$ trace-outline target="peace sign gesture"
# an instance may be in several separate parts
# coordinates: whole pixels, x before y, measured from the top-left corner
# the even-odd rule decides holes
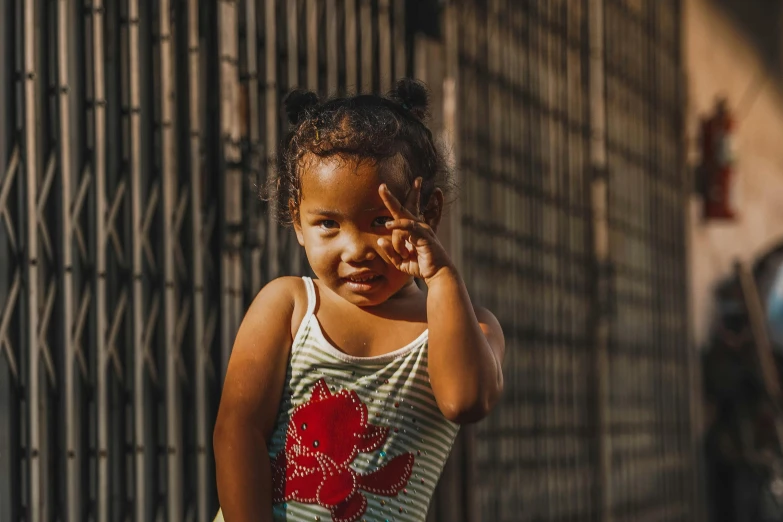
[[[379,194],[394,220],[386,222],[386,227],[392,230],[391,238],[379,238],[378,242],[385,260],[403,273],[422,279],[426,282],[440,270],[452,266],[448,255],[436,236],[435,231],[425,222],[420,210],[422,178],[416,178],[414,185],[407,197],[404,205],[394,196],[385,184],[380,185]]]

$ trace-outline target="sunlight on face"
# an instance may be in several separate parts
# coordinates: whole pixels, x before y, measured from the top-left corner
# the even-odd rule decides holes
[[[411,277],[397,270],[380,256],[377,238],[391,236],[384,223],[392,219],[378,192],[379,186],[384,182],[398,198],[402,199],[408,190],[402,173],[391,170],[387,164],[364,161],[358,162],[335,157],[313,162],[303,172],[301,190],[302,198],[294,225],[299,243],[304,247],[310,265],[314,272],[331,290],[351,303],[361,306],[372,306],[382,303],[412,281]]]

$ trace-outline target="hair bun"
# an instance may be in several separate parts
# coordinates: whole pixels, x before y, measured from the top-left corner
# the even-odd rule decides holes
[[[308,91],[296,89],[290,92],[284,100],[285,109],[290,123],[296,125],[305,119],[319,103],[319,98],[315,93]]]
[[[423,121],[429,116],[429,92],[424,83],[410,78],[404,78],[399,80],[390,94],[390,98],[398,102],[420,120]]]

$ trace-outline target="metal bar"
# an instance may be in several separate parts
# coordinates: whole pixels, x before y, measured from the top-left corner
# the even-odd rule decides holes
[[[298,16],[298,1],[295,0],[285,3],[287,19],[286,37],[287,45],[287,55],[288,89],[299,87],[299,60],[298,37],[298,29],[299,25]]]
[[[596,502],[603,522],[611,522],[613,504],[611,482],[612,474],[609,403],[608,320],[604,313],[606,296],[601,294],[605,289],[598,281],[595,308],[599,312],[594,319],[594,372],[596,400],[597,484],[598,498]],[[590,158],[591,170],[595,173],[603,173],[606,169],[606,138],[605,107],[603,27],[604,11],[603,0],[589,0],[588,7],[589,66],[590,130]],[[604,176],[595,176],[590,187],[593,218],[592,229],[592,250],[597,271],[593,277],[599,277],[609,260],[607,205],[607,184]]]
[[[42,444],[39,411],[37,406],[41,400],[38,333],[39,287],[42,276],[39,261],[37,212],[39,140],[41,122],[37,104],[40,71],[37,57],[38,51],[37,38],[41,32],[35,0],[25,0],[23,10],[24,29],[23,33],[24,79],[24,164],[26,176],[25,182],[26,262],[25,270],[27,306],[26,328],[28,345],[26,386],[27,390],[26,404],[27,408],[28,442],[26,460],[29,467],[28,485],[29,489],[28,508],[30,522],[43,522],[43,494],[42,483],[43,473],[40,453]]]
[[[259,200],[259,188],[264,186],[263,147],[260,140],[262,118],[259,87],[260,67],[258,52],[258,28],[262,23],[261,16],[254,1],[246,5],[247,18],[246,37],[246,72],[247,84],[248,112],[247,116],[250,120],[247,129],[249,133],[246,139],[248,140],[247,160],[250,178],[254,188],[247,193],[248,206],[247,239],[250,251],[245,263],[249,263],[248,272],[250,291],[245,297],[254,296],[263,285],[265,270],[263,265],[265,236],[267,227],[264,213]]]
[[[584,84],[582,45],[584,38],[582,26],[586,9],[584,4],[580,4],[578,8],[567,10],[567,28],[565,37],[567,77],[566,90],[568,98],[568,121],[582,121],[585,93],[582,88]],[[568,141],[569,153],[568,171],[572,179],[569,196],[573,206],[582,210],[585,190],[584,145],[587,138],[583,132],[570,128]],[[588,473],[577,473],[575,499],[573,513],[590,513],[591,509],[590,497],[591,485]],[[575,254],[584,251],[588,240],[582,232],[585,218],[571,216],[569,250]],[[576,468],[590,466],[590,458],[587,451],[592,433],[581,435],[578,430],[573,430],[577,437],[574,443],[573,452],[577,457]],[[573,408],[578,408],[590,400],[576,372],[571,376],[571,403]],[[580,322],[579,317],[587,314],[588,306],[587,300],[571,299],[575,309],[571,317],[571,331],[585,332],[586,326]],[[584,275],[588,268],[585,264],[577,262],[571,274],[572,279]],[[577,353],[572,353],[572,365],[578,366],[582,359]],[[569,290],[573,293],[575,284],[571,283]]]
[[[74,168],[73,153],[77,150],[78,144],[75,126],[71,118],[71,74],[72,63],[70,58],[73,54],[70,31],[72,26],[70,17],[73,7],[69,0],[59,0],[57,4],[57,58],[59,97],[60,135],[59,143],[60,161],[60,228],[62,268],[60,276],[62,288],[62,322],[65,331],[62,340],[64,351],[64,381],[65,431],[66,517],[68,521],[81,520],[81,446],[79,438],[79,421],[80,409],[77,403],[76,389],[78,376],[74,340],[71,334],[74,320],[73,308],[74,296],[73,252],[72,247],[74,225],[72,221],[71,210],[72,206],[71,195],[74,191],[71,180],[74,173],[78,175],[78,168]]]
[[[338,75],[338,19],[337,0],[326,0],[325,6],[326,16],[326,62],[327,60],[326,70],[327,78],[326,83],[327,95],[332,95],[336,94],[339,86]]]
[[[531,157],[536,157],[536,162],[529,165],[533,170],[532,182],[540,194],[545,194],[540,178],[540,170],[544,168],[540,141],[541,106],[533,102],[530,106],[530,121],[527,142]],[[542,29],[540,21],[531,16],[527,19],[527,28],[529,32],[529,52],[530,66],[527,87],[532,96],[540,99],[539,88],[541,35]],[[529,296],[538,304],[531,309],[535,322],[541,324],[542,331],[546,332],[544,293],[545,277],[544,260],[534,249],[529,255],[531,263],[542,274],[540,283],[533,285]],[[535,389],[546,397],[546,366],[545,347],[542,340],[531,346],[534,369],[542,374],[537,381]],[[542,198],[531,201],[530,222],[530,231],[543,245],[544,241],[541,216],[545,202]],[[545,437],[535,437],[532,442],[535,454],[540,456],[537,461],[536,475],[546,476],[548,469],[544,466],[548,455]],[[542,478],[536,488],[535,516],[548,519],[547,506],[547,481]],[[546,417],[545,404],[535,404],[535,427],[543,431]]]
[[[0,415],[16,422],[7,422],[0,429],[0,477],[5,477],[0,483],[0,515],[4,519],[15,520],[21,511],[20,459],[17,457],[20,450],[20,401],[21,381],[25,378],[20,374],[19,359],[25,355],[14,351],[14,339],[21,348],[23,336],[19,332],[22,320],[14,323],[15,328],[10,328],[14,316],[22,318],[23,312],[14,313],[25,304],[21,297],[23,265],[17,263],[11,264],[11,260],[21,260],[24,256],[17,238],[24,237],[21,207],[14,217],[7,206],[14,182],[18,180],[16,194],[20,193],[23,183],[20,162],[20,145],[16,143],[9,158],[0,158],[4,174],[0,183],[0,214],[4,217],[0,237],[10,254],[6,258],[9,263],[2,302],[0,310],[0,378]]]
[[[345,0],[345,59],[346,91],[351,92],[359,90],[357,57],[358,53],[357,43],[357,15],[356,2],[361,0]]]
[[[646,282],[649,286],[655,284],[656,271],[659,265],[656,254],[649,247],[650,239],[656,228],[653,187],[649,174],[649,156],[654,153],[650,144],[651,104],[649,100],[637,101],[636,117],[631,120],[637,148],[644,157],[640,170],[642,182],[637,184],[632,193],[640,200],[647,200],[643,206],[647,211],[643,213],[641,220],[647,245],[637,250],[632,258],[637,265],[643,267],[649,275]],[[650,388],[656,396],[651,401],[640,386],[634,387],[631,394],[640,405],[647,402],[653,418],[653,434],[659,439],[656,457],[663,459],[666,453],[665,440],[660,429],[661,373],[649,359],[642,359],[628,375],[640,380],[651,382]],[[642,498],[650,488],[648,481],[653,463],[643,461],[643,444],[638,436],[632,436],[629,458],[619,470],[615,467],[614,475],[626,474],[631,485],[629,504],[637,499]],[[630,36],[628,48],[641,59],[633,69],[636,77],[644,82],[648,77],[651,61],[646,43],[650,40],[638,38],[641,28],[633,16],[624,20],[623,31]],[[657,322],[656,295],[649,303],[644,313],[644,321],[651,332],[653,357],[658,360],[662,359],[660,332]],[[668,490],[671,481],[666,481],[655,489],[657,494],[670,501]],[[627,416],[639,423],[646,416],[640,407]],[[630,338],[631,324],[625,323],[617,326]],[[617,513],[617,505],[623,502],[616,494],[613,499],[613,511]],[[613,444],[613,454],[621,454],[620,443]],[[635,513],[628,508],[629,515],[640,515],[645,513]],[[610,177],[610,185],[618,178]],[[620,416],[619,411],[616,415],[613,410],[610,416]],[[640,9],[645,6],[639,5],[632,8]],[[610,195],[609,204],[613,206],[613,201]]]
[[[372,0],[359,0],[359,13],[361,42],[360,46],[361,60],[361,91],[367,93],[373,91],[373,70],[374,58],[373,54],[374,46],[372,16]]]
[[[0,78],[4,78],[0,83],[0,108],[6,116],[0,123],[0,168],[3,173],[10,157],[12,129],[10,116],[13,114],[11,96],[15,82],[11,80],[14,73],[13,69],[14,57],[12,51],[14,42],[12,40],[13,34],[13,2],[3,2],[0,6]],[[0,265],[2,270],[6,265]],[[5,272],[0,272],[1,277]]]
[[[391,33],[390,0],[379,0],[378,5],[378,13],[379,69],[379,91],[384,94],[390,90],[392,83],[392,56]]]
[[[56,148],[57,128],[51,122],[56,121],[57,84],[56,57],[52,53],[56,39],[56,20],[54,3],[38,6],[38,27],[46,27],[36,37],[39,78],[40,96],[36,99],[38,122],[40,160],[45,158],[45,167],[41,172],[44,176],[39,179],[36,197],[37,235],[41,249],[38,259],[39,281],[41,305],[38,310],[37,335],[32,344],[34,357],[38,358],[43,364],[39,379],[34,385],[39,388],[39,401],[33,408],[33,413],[39,418],[40,444],[38,451],[41,475],[41,520],[49,520],[56,503],[54,492],[55,484],[51,473],[47,472],[55,462],[56,456],[54,449],[55,440],[63,433],[57,433],[58,411],[53,407],[55,394],[59,391],[57,360],[53,356],[50,348],[52,339],[56,338],[58,327],[56,307],[58,290],[56,282],[60,261],[53,237],[56,209],[56,197],[52,193],[57,190],[58,169]]]
[[[106,241],[104,217],[105,213],[106,148],[105,75],[103,7],[102,0],[93,0],[91,4],[93,56],[93,97],[94,143],[93,172],[96,179],[96,233],[98,237],[96,252],[96,288],[97,308],[96,312],[97,344],[96,378],[97,426],[97,492],[96,519],[100,522],[107,522],[109,518],[109,498],[110,474],[108,453],[109,443],[109,395],[107,347],[105,343],[106,313],[105,293],[106,289],[106,266],[105,249]]]
[[[315,92],[319,92],[319,70],[318,35],[319,31],[318,22],[318,10],[321,3],[317,0],[307,0],[306,9],[307,52],[307,85],[309,89]]]
[[[142,187],[143,172],[142,143],[142,113],[141,85],[143,70],[141,62],[140,12],[139,0],[128,0],[128,49],[129,157],[131,221],[132,321],[131,331],[133,346],[133,412],[134,426],[133,449],[135,493],[134,518],[137,522],[145,522],[155,517],[153,492],[154,482],[149,479],[155,446],[154,442],[148,438],[148,427],[151,419],[147,401],[148,355],[145,343],[145,305],[143,252],[144,248],[143,231],[144,212],[143,207],[145,199]],[[98,340],[102,344],[105,331],[105,325]],[[98,191],[99,199],[104,192]],[[99,307],[99,315],[103,307]],[[99,299],[102,292],[98,292]]]
[[[507,36],[508,40],[510,77],[514,85],[520,88],[524,85],[524,72],[526,52],[522,42],[522,14],[519,6],[510,1],[506,3],[511,11],[507,20]],[[509,116],[510,120],[509,139],[511,143],[523,144],[525,137],[521,100],[513,94],[509,94],[510,104]],[[517,393],[512,393],[514,424],[519,425],[523,419],[523,395],[515,391],[522,389],[524,376],[518,370],[512,375],[510,388]],[[515,234],[520,233],[524,225],[523,200],[519,197],[515,197],[510,219]],[[514,292],[526,295],[523,279],[518,272],[512,270],[510,286]],[[523,319],[525,312],[517,299],[513,299],[511,309],[514,329]],[[522,491],[526,487],[524,474],[516,469],[512,481],[512,488],[517,491]],[[517,459],[525,457],[525,437],[518,437],[513,449]],[[511,155],[508,167],[511,172],[522,172],[525,167],[515,155]],[[520,512],[525,506],[521,495],[517,495],[512,506],[513,512]],[[516,244],[511,247],[511,259],[522,259],[525,255]],[[512,346],[512,350],[518,350],[521,346]]]
[[[542,159],[541,172],[541,191],[546,194],[557,194],[554,184],[553,160],[555,156],[552,133],[553,123],[549,113],[542,111],[538,122],[539,126],[537,130],[541,140],[539,145]],[[552,37],[547,25],[542,23],[539,27],[537,56],[538,64],[536,89],[544,106],[551,107],[551,80],[552,76],[550,68],[551,44]],[[554,486],[558,476],[557,460],[554,449],[549,446],[550,440],[543,440],[545,451],[544,464],[547,470],[545,487],[546,499],[544,512],[547,519],[556,517],[558,504],[555,494]],[[552,341],[546,337],[541,346],[544,372],[544,392],[547,398],[544,406],[547,419],[552,413],[556,403],[555,366]],[[542,318],[545,332],[557,330],[554,324],[555,312],[554,301],[556,294],[553,288],[557,274],[557,267],[551,265],[542,259],[545,269],[542,296]],[[541,206],[540,223],[541,238],[547,244],[553,244],[554,228],[556,216],[554,208],[546,202]],[[541,3],[537,8],[544,21],[548,4]]]
[[[503,125],[503,115],[509,108],[502,100],[502,90],[495,78],[508,76],[508,72],[503,66],[503,43],[501,39],[501,6],[499,0],[490,0],[483,5],[480,13],[473,14],[479,23],[477,47],[474,58],[485,64],[487,74],[479,79],[479,124],[486,132],[486,143],[478,155],[480,170],[485,171],[503,172],[504,157],[502,153],[506,131]],[[463,489],[465,521],[481,518],[471,484],[478,483],[476,464],[476,453],[480,438],[489,439],[493,434],[492,418],[483,426],[472,426],[463,433],[464,440]],[[487,217],[490,222],[508,227],[512,224],[505,221],[504,194],[508,192],[498,182],[487,182],[474,199],[472,213],[476,215],[489,210]],[[498,314],[498,319],[503,320],[501,304],[497,302],[499,292],[489,292],[490,288],[500,289],[504,287],[494,278],[499,271],[474,270],[471,285],[479,299]],[[485,487],[493,491],[501,491],[508,480],[507,474],[498,471],[481,477]],[[500,242],[511,243],[508,238],[476,237],[477,248],[490,248],[500,254]],[[489,446],[489,458],[495,462],[514,459],[514,455],[507,455],[501,445],[493,444]],[[505,495],[498,494],[492,503],[492,514],[500,519],[506,511]]]
[[[18,331],[21,324],[17,322],[14,329],[10,329],[11,317],[23,315],[16,313],[17,307],[21,306],[20,292],[22,267],[18,264],[22,257],[17,238],[23,237],[21,212],[13,212],[9,205],[11,193],[17,194],[21,185],[19,167],[20,153],[18,139],[11,139],[15,132],[12,123],[16,121],[14,97],[18,80],[12,81],[17,65],[13,51],[17,43],[14,30],[14,2],[5,2],[0,8],[0,77],[9,79],[0,83],[0,109],[6,116],[0,120],[0,196],[0,249],[10,254],[0,258],[0,418],[10,419],[0,427],[0,514],[0,520],[16,520],[20,511],[19,470],[19,384],[18,356],[14,348],[14,340],[20,338]]]
[[[241,156],[239,148],[238,95],[238,35],[237,4],[223,0],[218,6],[220,100],[221,98],[220,121],[224,176],[223,182],[221,279],[222,291],[222,360],[224,373],[228,362],[239,320],[236,316],[237,302],[242,300],[242,290],[233,286],[234,274],[242,270],[241,246],[242,238],[239,229],[242,222],[243,209],[242,200],[242,173],[239,167]]]
[[[460,44],[459,21],[459,7],[450,2],[445,8],[443,16],[444,30],[444,50],[445,56],[443,88],[443,136],[445,140],[445,149],[448,153],[447,162],[455,167],[460,164],[460,142],[459,138],[460,126],[458,106],[461,93],[459,89],[460,82],[459,55]],[[464,269],[464,260],[462,256],[462,208],[460,199],[456,199],[449,210],[450,256],[460,272]],[[405,67],[400,67],[400,60],[404,61],[399,48],[395,58],[396,74],[399,79],[406,75]],[[404,20],[404,2],[395,2],[395,6],[400,5],[395,12],[395,24]],[[461,173],[461,169],[455,168],[455,184],[463,187],[464,180]],[[399,39],[401,32],[404,36],[404,27],[395,26],[396,37]]]
[[[245,1],[246,45],[247,111],[248,125],[248,150],[250,177],[257,184],[261,186],[263,173],[262,168],[260,127],[259,72],[257,45],[258,34],[256,4],[254,0]],[[257,194],[250,190],[248,205],[249,209],[247,233],[253,237],[248,239],[251,246],[250,259],[250,295],[254,296],[263,286],[263,268],[262,264],[263,252],[263,241],[265,222],[258,208]]]
[[[162,221],[164,301],[165,371],[165,393],[167,462],[167,521],[172,522],[182,521],[184,510],[183,483],[183,459],[181,413],[181,393],[179,383],[180,339],[176,336],[179,306],[177,294],[178,283],[175,269],[174,248],[179,239],[175,229],[174,216],[179,194],[179,183],[177,170],[176,127],[176,109],[174,105],[176,90],[174,63],[174,26],[171,19],[172,6],[169,0],[160,0],[158,16],[159,26],[158,43],[159,63],[161,162],[162,190]]]
[[[209,522],[211,514],[209,510],[209,458],[210,438],[208,413],[207,366],[209,358],[208,348],[205,344],[205,289],[204,258],[207,254],[208,245],[205,241],[202,217],[202,180],[203,176],[201,150],[203,139],[200,105],[203,99],[200,87],[200,55],[201,51],[199,35],[199,0],[188,0],[187,9],[188,35],[187,33],[188,59],[189,144],[190,163],[191,211],[191,222],[193,305],[193,324],[194,390],[196,409],[196,501],[197,505],[196,518],[197,522]]]
[[[295,88],[305,88],[317,91],[317,80],[313,89],[312,64],[314,57],[317,61],[317,51],[313,46],[313,40],[310,36],[315,21],[313,3],[309,1],[305,6],[307,47],[306,51],[307,65],[307,73],[305,78],[300,78],[300,58],[301,52],[299,48],[300,28],[298,8],[301,1],[287,1],[287,24],[288,84],[288,90]],[[277,260],[281,258],[279,250],[283,250],[286,243],[290,244],[294,240],[289,230],[287,238],[281,230],[275,220],[277,204],[280,202],[275,198],[269,208],[269,216],[267,224],[270,233],[275,231],[275,251],[270,251],[268,246],[266,254],[268,258]],[[271,98],[267,99],[267,111],[273,114],[279,110],[279,97],[275,95],[273,103]],[[299,260],[292,256],[287,260],[289,273],[297,273]],[[267,127],[267,133],[271,132],[273,127],[276,134],[279,126],[277,119],[273,122],[269,121]],[[268,273],[268,280],[272,281],[272,274],[271,269]],[[267,139],[267,145],[277,146]],[[267,68],[267,75],[273,72]],[[276,60],[268,55],[267,59]]]
[[[265,32],[266,68],[265,72],[266,92],[265,104],[266,108],[266,141],[267,165],[271,165],[274,160],[277,144],[279,123],[278,116],[278,101],[277,50],[276,5],[275,0],[265,0]],[[267,280],[271,281],[278,276],[280,271],[278,251],[280,245],[279,234],[279,228],[275,219],[277,208],[277,199],[273,197],[269,202],[268,213],[269,213],[266,248],[267,256]],[[288,2],[287,4],[290,8],[294,2]],[[289,81],[292,73],[289,68]]]
[[[407,48],[406,35],[405,12],[405,6],[406,2],[403,0],[393,0],[393,6],[394,20],[393,29],[394,37],[394,81],[407,76]],[[450,47],[446,44],[447,49],[457,50],[456,46],[457,42],[452,42]],[[449,23],[445,21],[447,17],[444,15],[444,23]]]
[[[306,32],[306,83],[305,87],[312,92],[319,93],[319,68],[318,35],[319,29],[318,25],[321,3],[316,0],[306,0],[305,8]],[[299,274],[302,270],[302,250],[298,244],[292,228],[281,232],[287,236],[280,243],[279,248],[288,254],[289,274]],[[298,35],[298,28],[292,31]]]
[[[515,5],[507,0],[502,0],[500,6],[500,35],[501,59],[500,66],[512,83],[518,85],[514,60],[518,53],[511,36],[511,25],[516,12]],[[520,290],[517,272],[499,272],[500,278],[497,285],[504,290],[502,298],[503,302],[496,308],[501,325],[514,328],[518,321],[516,307]],[[522,143],[515,135],[515,99],[511,93],[503,93],[502,87],[498,86],[503,117],[504,138],[500,145],[501,150],[509,143]],[[507,226],[513,230],[518,228],[517,210],[519,206],[518,194],[502,189],[500,198],[504,201],[504,218]],[[522,491],[518,471],[514,470],[512,472],[497,476],[498,489],[503,489],[504,485],[512,491]],[[520,512],[520,495],[508,495],[503,498],[503,513]],[[519,460],[521,441],[517,440],[509,447],[505,448],[504,458],[511,460]],[[519,394],[512,394],[516,404],[506,408],[504,414],[518,424],[519,412]],[[513,175],[517,171],[513,164],[514,156],[503,155],[501,167],[509,175]],[[503,247],[506,256],[511,259],[516,258],[514,241],[504,240]],[[512,344],[513,355],[509,358],[512,367],[518,367],[519,349]],[[471,510],[474,516],[480,516],[479,504],[474,493],[471,502]],[[519,372],[515,372],[506,389],[518,389]],[[471,459],[473,466],[473,481],[479,481],[475,453]],[[493,432],[502,426],[491,427]]]
[[[96,233],[97,237],[96,256],[96,336],[96,399],[97,445],[96,449],[97,467],[97,492],[96,519],[100,522],[107,522],[109,518],[110,489],[109,447],[110,443],[109,416],[108,348],[105,343],[106,314],[106,268],[105,247],[107,242],[104,218],[105,214],[106,147],[105,74],[103,8],[102,0],[94,0],[91,4],[93,56],[93,108],[94,132],[93,173],[96,179]]]
[[[562,160],[567,153],[561,147],[560,131],[562,126],[561,122],[550,113],[547,118],[549,129],[551,192],[563,195]],[[558,96],[561,78],[557,63],[561,39],[557,31],[547,30],[548,52],[546,59],[548,75],[546,91],[550,106],[564,107]],[[548,413],[556,419],[561,419],[563,414],[562,403],[563,388],[562,383],[562,368],[563,355],[556,342],[552,341],[551,348],[546,351],[551,356],[552,386],[552,402]],[[562,310],[563,294],[561,290],[566,263],[561,259],[552,264],[553,272],[551,276],[551,325],[554,332],[562,332]],[[564,465],[556,465],[551,476],[552,488],[552,512],[554,516],[561,516],[566,513],[567,504],[561,490],[562,484],[569,470]],[[563,209],[550,208],[550,242],[556,245],[560,243]],[[549,23],[557,23],[557,3],[547,3]],[[555,449],[554,457],[559,460],[563,447]]]

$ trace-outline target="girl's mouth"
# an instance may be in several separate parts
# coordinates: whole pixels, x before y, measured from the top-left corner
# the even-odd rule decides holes
[[[354,275],[343,279],[351,290],[355,292],[366,292],[371,290],[376,287],[378,283],[382,280],[382,276],[375,274],[364,274],[360,275]]]

